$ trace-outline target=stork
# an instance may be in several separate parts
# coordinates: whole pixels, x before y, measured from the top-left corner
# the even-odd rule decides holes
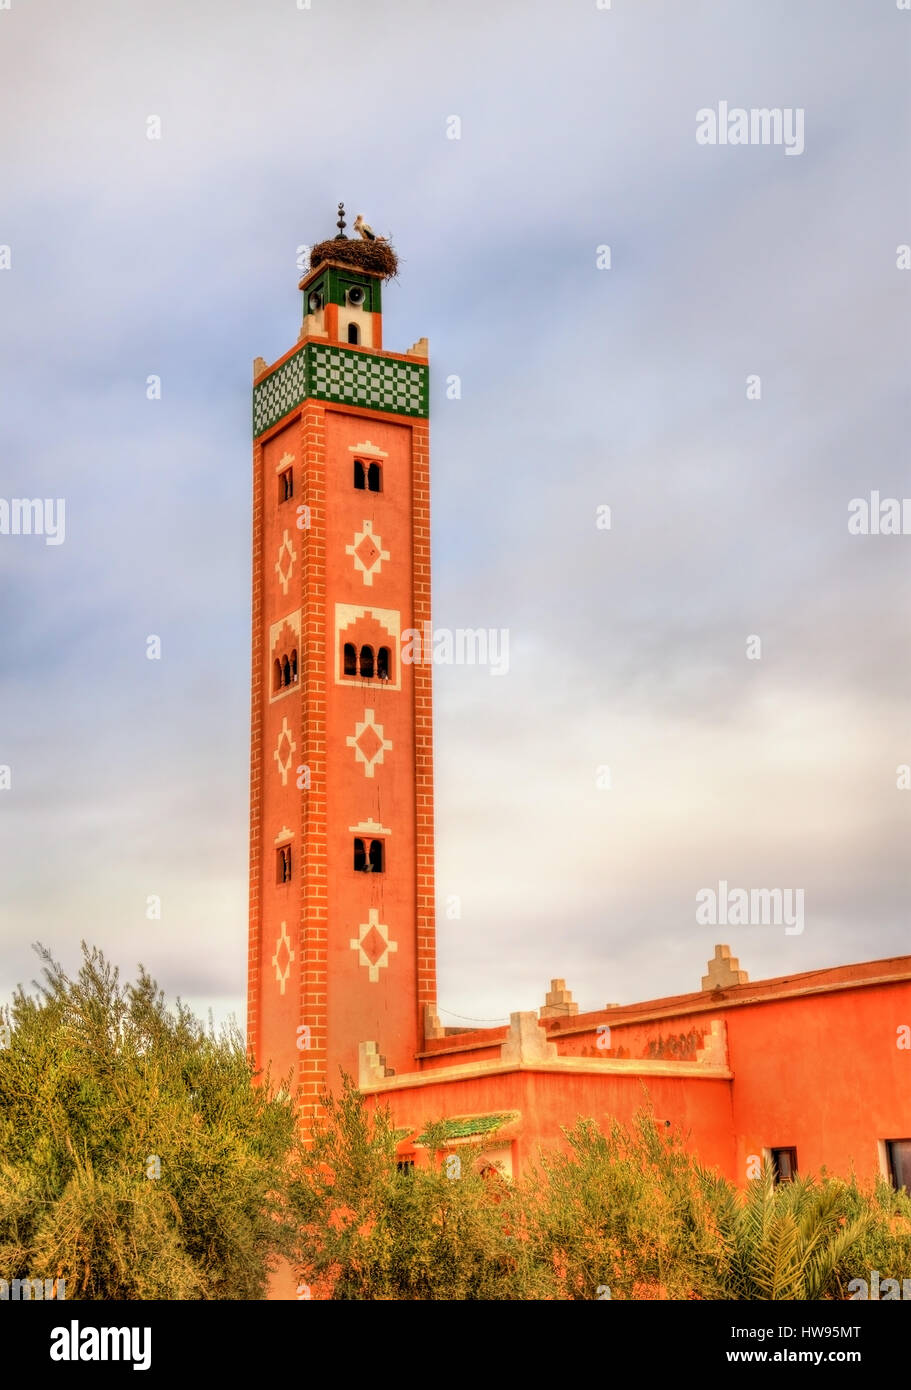
[[[370,226],[364,219],[362,215],[358,214],[355,219],[354,224],[354,230],[360,235],[363,240],[370,242],[388,242],[388,238],[377,235]]]

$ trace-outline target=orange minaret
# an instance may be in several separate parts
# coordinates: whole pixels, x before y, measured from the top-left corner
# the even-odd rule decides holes
[[[360,1044],[370,1044],[387,1072],[412,1069],[423,1044],[425,1007],[435,1005],[431,664],[408,659],[430,619],[428,372],[426,339],[403,354],[383,351],[381,294],[391,252],[387,248],[345,238],[341,209],[339,237],[315,247],[303,280],[304,320],[297,344],[270,367],[258,358],[254,366],[252,695],[248,1045],[255,1060],[277,1079],[290,1073],[305,1125],[313,1118],[322,1086],[337,1087],[341,1068],[357,1077]]]

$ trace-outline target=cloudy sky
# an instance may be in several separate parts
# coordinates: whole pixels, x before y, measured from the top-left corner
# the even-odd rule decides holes
[[[0,279],[0,496],[65,498],[65,543],[1,534],[0,755],[12,785],[1,792],[0,997],[36,974],[35,939],[72,968],[83,936],[131,971],[138,960],[200,1012],[243,1015],[246,955],[251,361],[292,347],[299,328],[297,248],[332,234],[338,199],[393,235],[403,269],[385,297],[385,343],[394,350],[431,339],[435,625],[509,629],[509,673],[442,665],[435,673],[441,1012],[448,1023],[539,1005],[551,976],[564,976],[584,1009],[696,989],[715,941],[727,940],[753,978],[909,952],[911,791],[897,788],[898,766],[911,763],[911,536],[849,535],[851,498],[911,495],[908,461],[911,271],[898,269],[896,248],[911,241],[911,14],[884,0],[712,0],[427,3],[361,0],[156,0],[14,0],[0,12],[0,245],[11,249]],[[804,929],[697,924],[695,894],[723,880],[735,887],[804,889]],[[697,144],[697,112],[720,105],[802,110],[805,147]],[[161,921],[145,919],[149,895],[161,897]],[[146,660],[149,635],[161,637],[161,661]],[[146,399],[148,376],[161,377],[161,400]],[[445,380],[460,376],[461,399],[447,399]]]

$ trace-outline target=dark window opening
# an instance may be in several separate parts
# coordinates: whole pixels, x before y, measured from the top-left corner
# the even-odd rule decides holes
[[[285,654],[280,658],[275,659],[273,665],[273,690],[277,692],[283,690],[296,683],[298,679],[298,654],[296,648],[289,655]]]
[[[352,322],[348,324],[347,337],[349,344],[359,344],[360,342],[359,326],[355,323]]]
[[[279,503],[289,500],[293,497],[293,471],[291,467],[279,474]]]
[[[277,881],[280,883],[286,883],[291,881],[292,877],[292,868],[291,845],[280,847],[277,851]]]
[[[377,679],[386,682],[392,678],[392,649],[384,645],[376,650],[370,645],[365,645],[359,648],[354,643],[346,642],[343,647],[342,673],[344,677],[366,680]]]
[[[898,1190],[903,1188],[911,1194],[911,1139],[885,1141],[888,1162],[890,1183]]]
[[[774,1180],[776,1184],[793,1180],[797,1172],[797,1151],[795,1147],[771,1149],[771,1156],[774,1173]]]
[[[366,490],[366,476],[364,463],[360,459],[355,459],[353,467],[354,469],[354,488],[362,490]]]
[[[369,464],[367,472],[367,486],[370,491],[378,493],[381,491],[381,466],[374,462]]]
[[[413,1175],[415,1164],[413,1159],[402,1159],[397,1161],[396,1167],[399,1174],[408,1175]]]
[[[373,873],[383,873],[385,866],[384,845],[382,840],[376,839],[367,841],[359,837],[354,839],[353,865],[356,872]]]

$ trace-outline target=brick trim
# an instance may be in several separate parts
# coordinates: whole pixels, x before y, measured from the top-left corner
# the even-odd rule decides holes
[[[261,1012],[261,986],[260,971],[262,926],[261,917],[262,854],[261,835],[263,750],[263,687],[260,656],[263,646],[262,542],[263,536],[263,446],[258,441],[253,447],[252,476],[252,570],[253,580],[251,638],[251,730],[250,763],[249,904],[247,1022],[247,1049],[256,1064],[262,1065],[258,1055]]]
[[[416,892],[417,1036],[423,1046],[425,1004],[435,1005],[437,996],[435,919],[433,737],[432,692],[432,662],[421,662],[414,665],[416,865]],[[413,490],[412,494],[414,626],[423,633],[425,623],[431,622],[430,485],[429,452],[429,424],[425,421],[412,421]]]
[[[303,881],[300,930],[302,968],[300,974],[299,1018],[311,1028],[311,1047],[298,1053],[298,1093],[302,1123],[306,1133],[320,1109],[319,1096],[327,1080],[327,949],[328,923],[327,834],[326,649],[327,638],[325,606],[326,559],[325,462],[325,409],[322,403],[307,401],[301,411],[299,455],[303,461],[304,502],[310,507],[311,529],[307,532],[301,571],[301,646],[306,652],[307,677],[301,689],[301,718],[303,761],[310,769],[310,790],[301,792],[300,827],[304,850],[305,877]]]

